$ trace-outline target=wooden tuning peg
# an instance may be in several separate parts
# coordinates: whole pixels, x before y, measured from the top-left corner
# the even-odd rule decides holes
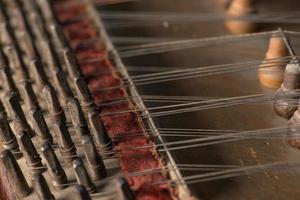
[[[27,132],[23,131],[21,131],[16,134],[16,135],[20,149],[22,152],[25,158],[27,166],[29,167],[33,174],[34,173],[38,172],[43,172],[43,167],[41,158],[36,149],[30,137]]]
[[[88,192],[84,186],[80,185],[76,185],[75,187],[74,185],[73,191],[76,196],[76,198],[74,199],[79,200],[91,200],[91,198]]]
[[[135,198],[134,194],[129,185],[128,181],[123,177],[120,177],[115,180],[115,187],[117,191],[116,192],[117,196],[116,199],[121,200],[134,200]]]
[[[288,119],[293,116],[294,112],[297,110],[297,106],[294,102],[298,100],[299,98],[299,94],[295,90],[299,89],[300,87],[300,66],[298,61],[297,60],[293,60],[288,64],[287,64],[284,75],[283,82],[280,88],[278,89],[277,94],[275,99],[274,108],[275,112],[280,116],[285,118]]]
[[[73,161],[73,166],[75,173],[76,179],[78,184],[82,185],[87,189],[90,194],[96,192],[96,188],[89,175],[81,159],[77,159]]]
[[[44,177],[41,173],[37,173],[32,175],[32,183],[34,190],[34,191],[37,195],[39,200],[55,200],[55,199],[54,195],[51,192],[50,188],[49,188],[47,183]]]
[[[84,135],[82,138],[82,145],[83,147],[86,160],[87,160],[88,166],[89,171],[93,180],[100,180],[106,177],[107,176],[107,172],[102,158],[100,154],[98,153],[92,138],[90,135]]]
[[[268,50],[266,54],[265,61],[261,64],[259,69],[258,72],[258,78],[260,82],[264,87],[272,89],[276,89],[279,88],[283,81],[283,77],[285,69],[286,61],[283,61],[282,58],[289,55],[289,53],[283,38],[283,36],[273,35],[270,40]]]
[[[251,14],[256,13],[256,10],[253,3],[253,0],[232,0],[228,8],[227,12],[227,16],[230,18],[239,17],[243,17]],[[225,25],[229,31],[233,34],[242,34],[254,32],[257,28],[257,24],[253,22],[242,19],[230,19],[226,20]]]
[[[42,153],[44,157],[45,162],[47,167],[47,171],[52,182],[55,187],[60,190],[66,188],[66,183],[68,182],[66,174],[59,161],[56,155],[54,150],[52,148],[51,144],[47,143],[44,143],[41,148]]]
[[[294,113],[292,117],[289,121],[288,124],[287,139],[287,143],[292,147],[300,150],[300,141],[299,137],[300,123],[300,109],[298,106],[298,108]]]
[[[12,153],[8,150],[5,150],[1,152],[0,157],[1,164],[4,168],[10,185],[16,194],[19,198],[23,198],[27,197],[31,193],[31,189],[28,184],[24,176],[23,172],[22,172],[18,163]]]

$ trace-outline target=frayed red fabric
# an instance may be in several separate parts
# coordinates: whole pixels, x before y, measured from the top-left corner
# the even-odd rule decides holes
[[[101,106],[104,103],[111,102],[115,100],[123,99],[128,97],[127,90],[119,86],[124,86],[123,81],[110,61],[103,41],[96,40],[98,34],[97,28],[90,18],[86,17],[73,23],[65,23],[64,31],[71,45],[74,49],[81,66],[82,71],[87,77],[89,87],[94,97],[96,102],[101,108],[101,119],[108,133],[113,141],[114,147],[119,153],[121,169],[126,176],[130,185],[135,192],[137,200],[167,200],[172,199],[174,191],[169,186],[166,181],[169,178],[158,170],[155,172],[142,175],[131,176],[130,173],[138,172],[150,169],[159,169],[164,166],[163,160],[156,151],[152,142],[147,136],[145,128],[141,119],[135,111],[136,107],[133,103],[120,103],[109,106]],[[60,8],[59,6],[55,6],[58,17],[61,22],[67,21],[82,15],[89,16],[82,3],[77,6],[66,7]],[[133,138],[130,133],[140,133]],[[108,87],[117,87],[118,88],[107,90]],[[125,111],[125,113],[119,114],[110,114]],[[82,42],[88,40],[95,40],[93,42]]]
[[[86,8],[84,4],[82,3],[72,3],[72,0],[70,0],[66,3],[68,3],[68,6],[61,6],[59,5],[67,2],[63,1],[65,2],[54,2],[54,4],[56,15],[59,21],[63,23],[64,22],[68,20],[70,20],[79,16],[81,16],[87,14]]]

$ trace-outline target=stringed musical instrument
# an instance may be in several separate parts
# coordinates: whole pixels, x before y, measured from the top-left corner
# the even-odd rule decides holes
[[[0,199],[50,200],[55,199],[114,199],[118,200],[221,199],[297,199],[299,182],[299,130],[300,118],[299,111],[300,68],[297,54],[300,35],[298,27],[297,1],[290,0],[294,6],[284,7],[282,2],[242,0],[186,1],[169,0],[159,1],[127,0],[0,0],[0,76],[1,82],[0,99],[0,139],[1,143],[0,164]]]

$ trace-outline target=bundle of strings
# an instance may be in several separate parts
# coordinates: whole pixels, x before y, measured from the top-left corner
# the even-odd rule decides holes
[[[107,160],[117,158],[120,162],[120,167],[137,199],[153,200],[160,199],[184,199],[193,198],[193,194],[200,198],[211,198],[208,188],[200,184],[244,176],[250,179],[256,176],[263,179],[262,183],[269,183],[265,178],[269,178],[273,180],[284,179],[286,184],[292,187],[297,185],[296,176],[299,163],[298,152],[282,146],[280,141],[288,141],[293,147],[300,148],[298,136],[299,125],[298,112],[300,84],[300,73],[297,52],[297,43],[300,33],[282,29],[237,35],[216,36],[195,38],[162,37],[132,37],[136,30],[146,27],[161,32],[162,26],[169,34],[169,29],[176,32],[176,26],[190,26],[195,23],[220,25],[224,22],[229,30],[236,34],[243,28],[248,31],[256,31],[259,23],[275,23],[298,24],[298,12],[279,12],[267,14],[259,13],[252,7],[237,15],[232,11],[228,14],[221,13],[193,14],[189,13],[112,11],[110,7],[106,10],[105,6],[144,5],[144,0],[97,0],[91,1],[65,0],[41,1],[50,3],[53,7],[54,16],[62,26],[69,45],[73,50],[100,112],[99,118],[112,141],[114,148],[100,151],[108,168]],[[89,198],[131,199],[130,195],[116,196],[116,188],[106,191],[95,192],[93,185],[101,185],[116,179],[112,176],[105,179],[94,181],[92,185],[81,181],[77,176],[77,183],[83,184],[90,193]],[[184,63],[192,63],[191,67],[182,67],[179,62],[171,66],[158,65],[164,58],[179,60],[195,51],[197,56]],[[112,35],[120,29],[130,29],[128,36]],[[278,115],[291,119],[288,124],[271,110],[273,104]],[[228,151],[229,156],[219,157],[218,148]],[[242,191],[257,192],[250,183]],[[64,187],[77,185],[70,181],[57,186]],[[280,190],[276,191],[267,185],[268,192],[278,195]],[[1,187],[5,194],[12,194],[11,188]],[[233,7],[235,1],[224,1],[226,6]],[[72,134],[79,127],[69,123]],[[258,114],[262,118],[260,122],[251,122]],[[74,141],[77,148],[81,148],[80,139]],[[245,0],[239,0],[247,6],[254,6]],[[229,192],[232,198],[239,198],[238,194]],[[217,195],[223,198],[221,190],[216,190]],[[273,117],[262,117],[264,111]],[[40,195],[40,191],[34,188],[34,192]],[[296,195],[284,193],[284,197]],[[99,6],[99,11],[94,10],[94,6]],[[113,34],[107,36],[106,29]],[[180,95],[181,90],[186,94],[194,95]],[[71,134],[73,139],[80,135]],[[250,158],[242,157],[250,153]],[[193,128],[187,123],[192,121]],[[40,170],[40,166],[31,169]],[[73,155],[65,158],[72,159]],[[123,65],[122,60],[128,65]],[[5,183],[5,178],[0,182]],[[103,25],[100,18],[104,20]]]
[[[256,52],[242,52],[245,57],[244,61],[226,64],[222,63],[214,65],[185,67],[149,66],[146,61],[157,58],[161,54],[172,54],[169,52],[181,52],[192,49],[211,48],[211,59],[219,60],[214,55],[213,50],[227,45],[235,47],[247,43],[253,42],[257,44],[262,41],[268,41],[272,37],[284,38],[299,37],[297,32],[277,30],[233,36],[223,36],[204,38],[191,38],[183,39],[147,37],[129,37],[111,36],[112,41],[116,44],[120,57],[129,63],[136,58],[148,60],[143,62],[144,66],[126,66],[127,71],[134,73],[129,77],[121,77],[123,82],[111,83],[109,78],[110,74],[120,69],[108,70],[95,70],[91,67],[84,71],[90,78],[90,89],[94,92],[117,92],[120,88],[125,89],[149,87],[165,87],[181,80],[194,80],[203,78],[208,81],[210,77],[216,76],[220,77],[233,74],[242,74],[252,73],[262,69],[285,68],[286,64],[290,62],[297,64],[297,57],[287,40],[285,45],[289,52],[285,55],[263,59],[251,60],[251,55]],[[214,96],[188,96],[148,94],[116,98],[111,100],[98,99],[99,106],[110,111],[101,113],[101,117],[115,117],[139,112],[139,116],[146,120],[158,117],[156,121],[160,121],[162,117],[170,117],[175,114],[174,119],[179,118],[178,114],[212,110],[222,108],[250,105],[266,106],[271,105],[283,106],[277,99],[283,100],[291,106],[298,107],[298,87],[288,91],[271,91],[266,93],[248,94],[240,96],[226,97]],[[253,13],[243,16],[229,16],[225,14],[196,13],[148,12],[116,11],[109,10],[105,11],[100,7],[100,16],[104,19],[106,27],[114,33],[121,29],[129,29],[127,35],[135,35],[129,30],[147,27],[163,27],[167,28],[178,25],[187,26],[197,23],[203,24],[224,22],[230,20],[242,20],[253,23],[297,23],[297,12],[279,12],[267,14]],[[146,134],[154,139],[161,137],[173,141],[155,145],[158,152],[170,152],[190,149],[189,153],[197,150],[195,148],[252,139],[257,140],[283,140],[287,138],[288,127],[281,127],[244,131],[239,130],[176,128],[157,128],[155,132],[150,129],[146,129]],[[130,109],[125,108],[115,111],[114,107],[119,107],[128,102],[135,103],[140,102],[152,105],[161,104],[169,104],[151,107]],[[145,135],[144,130],[128,131],[124,136],[121,132],[115,136],[116,141],[126,138],[134,138]],[[193,180],[197,175],[189,177],[182,177],[182,180],[172,180],[179,185],[199,183],[203,180]],[[102,61],[101,59],[93,58],[85,61],[89,64]],[[176,167],[181,171],[185,171],[184,164],[176,163]],[[133,148],[142,149],[153,148],[152,144]],[[112,2],[97,1],[96,4],[103,6]],[[96,80],[98,76],[107,77],[101,80]],[[110,84],[105,85],[102,80],[107,80]],[[161,167],[153,171],[159,171],[167,167]],[[76,15],[80,20],[85,17],[80,15]],[[218,180],[218,178],[204,179],[205,180]],[[99,82],[103,83],[104,87],[99,87]],[[143,6],[143,1],[136,2]],[[200,164],[189,164],[194,167]],[[206,174],[201,174],[197,176],[206,176]]]
[[[214,1],[204,2],[148,2],[140,0],[128,3],[121,2],[117,5],[103,7],[104,3],[100,3],[99,12],[121,57],[131,78],[123,78],[124,88],[129,89],[135,86],[140,94],[105,102],[100,107],[113,106],[126,102],[143,102],[147,107],[137,109],[143,119],[154,119],[154,123],[159,126],[154,133],[148,128],[148,135],[155,139],[161,137],[165,139],[164,144],[156,144],[157,150],[161,152],[171,151],[176,159],[176,164],[183,175],[182,179],[199,198],[224,199],[230,197],[236,199],[247,197],[253,197],[253,193],[264,193],[268,192],[267,196],[286,199],[288,195],[283,184],[293,185],[289,180],[283,181],[281,189],[273,184],[268,185],[271,181],[253,181],[257,184],[266,186],[256,190],[252,184],[245,184],[243,189],[218,189],[226,184],[217,181],[206,186],[198,181],[191,181],[185,176],[196,173],[187,172],[181,168],[181,163],[190,163],[190,165],[218,163],[238,164],[253,163],[260,164],[271,161],[287,160],[291,157],[296,160],[299,153],[288,146],[281,144],[287,142],[291,144],[299,137],[291,131],[293,126],[299,126],[298,122],[294,122],[299,101],[299,66],[297,52],[299,37],[298,29],[293,24],[298,24],[297,2],[291,1],[292,6],[288,7],[279,2],[256,2],[250,5],[249,1],[226,1],[227,11],[215,12]],[[90,90],[102,92],[114,90],[120,87],[118,84],[99,89],[91,84]],[[239,15],[232,11],[238,3],[249,5]],[[102,113],[103,116],[111,116],[134,112],[128,108],[118,112]],[[229,35],[225,28],[235,34],[237,29],[244,29],[248,31],[238,35]],[[126,137],[135,137],[142,134],[137,130]],[[91,77],[96,73],[106,74],[110,71],[94,72],[90,73]],[[279,116],[290,119],[294,115],[289,124]],[[284,179],[290,176],[288,172],[279,179]],[[291,65],[295,65],[295,71],[289,72]],[[247,148],[252,156],[247,159]],[[287,29],[276,29],[279,25]],[[294,74],[294,78],[291,82],[290,74]],[[140,148],[151,148],[150,144]],[[278,173],[274,171],[276,180]],[[273,176],[266,172],[266,176]],[[279,42],[274,42],[277,37]],[[240,195],[235,194],[240,191]]]

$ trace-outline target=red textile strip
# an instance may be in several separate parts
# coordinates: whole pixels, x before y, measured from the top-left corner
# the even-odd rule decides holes
[[[124,84],[122,80],[118,75],[115,68],[109,60],[107,51],[104,45],[98,38],[98,31],[96,26],[90,18],[85,6],[82,2],[74,0],[66,0],[72,2],[72,6],[62,6],[61,3],[67,3],[61,0],[54,3],[56,14],[59,20],[63,25],[65,34],[74,50],[81,65],[82,70],[88,78],[88,83],[91,90],[97,103],[101,105],[101,103],[129,97],[125,89],[116,89],[99,92],[99,89],[108,87],[121,86]],[[127,137],[114,143],[114,148],[119,150],[121,169],[125,174],[129,173],[158,168],[164,165],[163,161],[154,148],[149,148],[129,151],[127,147],[136,147],[153,144],[149,138],[145,136]],[[174,195],[174,191],[170,188],[168,184],[160,184],[154,185],[153,183],[166,180],[166,176],[160,173],[152,173],[141,176],[128,176],[127,178],[136,195],[137,200],[166,200],[173,199]],[[117,115],[107,115],[100,118],[113,141],[116,136],[124,135],[129,132],[146,132],[141,118],[134,112]],[[122,103],[104,107],[100,113],[117,112],[127,110],[135,111],[135,105],[131,103]],[[96,61],[90,62],[91,59]],[[84,18],[77,16],[85,16]]]

